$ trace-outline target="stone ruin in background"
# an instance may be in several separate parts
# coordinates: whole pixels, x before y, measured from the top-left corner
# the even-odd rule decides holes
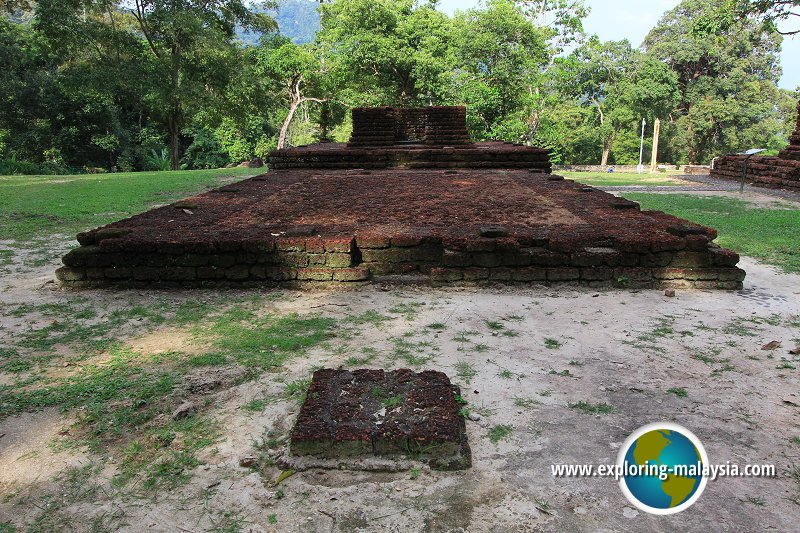
[[[780,188],[796,190],[800,190],[800,103],[798,103],[798,113],[796,129],[790,138],[790,145],[776,157],[751,157],[747,164],[747,180],[754,185],[769,188]],[[739,181],[743,178],[746,156],[738,155],[729,155],[717,159],[711,172],[712,177]]]
[[[325,143],[276,151],[270,156],[268,173],[176,202],[78,235],[80,246],[67,254],[56,276],[66,286],[182,286],[193,287],[358,282],[387,279],[438,284],[533,283],[596,286],[740,289],[746,273],[736,267],[740,256],[713,243],[717,231],[657,211],[641,211],[638,204],[552,174],[547,150],[504,142],[472,142],[468,134],[464,107],[392,108],[353,109],[353,135],[349,143]]]

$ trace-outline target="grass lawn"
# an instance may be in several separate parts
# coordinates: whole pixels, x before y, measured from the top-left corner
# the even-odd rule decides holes
[[[219,184],[224,178],[237,177],[244,178],[263,173],[266,169],[233,168],[228,169],[164,172],[150,172],[74,175],[68,176],[0,176],[0,234],[3,238],[20,240],[47,236],[57,233],[73,234],[124,218],[144,211],[154,204],[167,203]]]
[[[556,173],[573,180],[593,186],[669,186],[686,185],[681,180],[667,174],[633,173],[615,173],[593,172],[556,172]]]
[[[643,209],[650,209],[662,211],[717,229],[719,233],[717,243],[740,253],[779,267],[786,272],[800,272],[800,236],[797,231],[800,226],[800,209],[757,208],[741,200],[728,198],[673,194],[625,193],[627,199],[639,202]]]

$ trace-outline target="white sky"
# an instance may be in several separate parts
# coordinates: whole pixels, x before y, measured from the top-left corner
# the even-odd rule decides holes
[[[587,0],[587,4],[591,7],[591,13],[584,23],[585,29],[589,34],[597,34],[603,41],[628,39],[634,46],[639,46],[648,32],[653,28],[664,13],[678,5],[680,0]],[[800,37],[795,36],[784,39],[781,61],[783,72],[779,85],[784,88],[792,90],[800,87],[800,63],[796,59],[800,54]],[[440,9],[449,13],[459,9],[467,9],[477,5],[480,0],[441,0]]]

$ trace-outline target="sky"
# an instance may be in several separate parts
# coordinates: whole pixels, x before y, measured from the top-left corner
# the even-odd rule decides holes
[[[591,7],[591,13],[584,23],[584,28],[588,34],[597,34],[603,41],[628,39],[634,46],[639,46],[648,32],[653,28],[664,13],[678,5],[680,0],[587,0],[587,4]],[[779,83],[781,87],[792,90],[800,87],[800,63],[796,59],[800,54],[800,35],[784,39],[781,61],[783,75]],[[440,9],[449,13],[459,9],[467,9],[478,4],[479,0],[441,0]]]

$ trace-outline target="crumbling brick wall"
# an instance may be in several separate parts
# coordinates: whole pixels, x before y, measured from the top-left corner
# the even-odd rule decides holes
[[[409,141],[418,141],[427,145],[440,146],[463,146],[472,144],[466,126],[466,108],[454,106],[434,107],[436,106],[422,108],[394,108],[390,107],[372,108],[356,108],[352,110],[353,132],[348,145],[352,147],[367,146],[387,146]]]
[[[798,111],[797,128],[790,138],[790,145],[776,157],[750,157],[747,168],[747,181],[753,185],[770,188],[781,188],[795,190],[800,190],[800,103],[798,103]],[[711,173],[713,177],[738,181],[743,177],[746,156],[734,155],[729,155],[717,159]]]

